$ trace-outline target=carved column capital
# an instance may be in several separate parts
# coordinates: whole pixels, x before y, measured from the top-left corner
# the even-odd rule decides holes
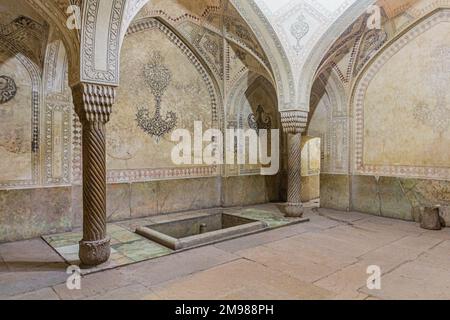
[[[116,96],[116,87],[98,84],[84,83],[79,83],[72,88],[72,93],[75,106],[75,110],[79,117],[81,122],[98,122],[105,123],[109,122],[112,111],[112,105],[114,104]]]
[[[308,112],[299,110],[295,110],[291,111],[281,111],[281,119],[283,130],[286,134],[297,134],[302,133],[306,130],[308,118]]]

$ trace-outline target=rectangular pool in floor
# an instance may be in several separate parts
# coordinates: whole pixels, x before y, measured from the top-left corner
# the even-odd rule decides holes
[[[220,241],[260,231],[269,227],[265,222],[222,213],[209,214],[198,217],[147,226],[138,228],[135,232],[140,235],[174,250],[180,250],[190,248]]]

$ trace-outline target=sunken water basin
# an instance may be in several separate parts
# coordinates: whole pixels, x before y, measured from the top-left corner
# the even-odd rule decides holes
[[[180,250],[195,247],[220,241],[252,233],[266,229],[268,226],[265,222],[253,220],[228,214],[220,213],[215,213],[198,217],[141,227],[136,230],[136,233],[148,239],[174,250]]]

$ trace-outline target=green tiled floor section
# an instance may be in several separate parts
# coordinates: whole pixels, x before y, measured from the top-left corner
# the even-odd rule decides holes
[[[235,215],[254,220],[262,221],[266,222],[269,228],[278,228],[284,226],[289,225],[298,221],[302,219],[294,218],[285,218],[282,214],[275,212],[268,211],[257,209],[246,209],[238,212],[234,212],[231,214]]]
[[[111,256],[110,260],[105,268],[110,268],[122,266],[133,263],[148,260],[170,254],[174,251],[146,239],[120,226],[110,223],[107,227],[108,234],[111,238]],[[82,237],[82,232],[72,232],[58,235],[44,236],[43,239],[52,247],[71,265],[79,265],[78,251],[79,249],[79,242]]]

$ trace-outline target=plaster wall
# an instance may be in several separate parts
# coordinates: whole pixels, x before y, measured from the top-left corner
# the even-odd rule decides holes
[[[223,129],[230,119],[233,123],[242,116],[242,127],[249,128],[247,119],[261,104],[273,119],[274,127],[278,127],[276,93],[270,81],[258,74],[243,82],[243,90],[236,95],[237,109],[225,110],[224,86],[230,89],[250,70],[267,70],[252,55],[259,56],[247,47],[243,50],[235,40],[228,44],[221,32],[223,22],[221,2],[213,1],[194,2],[190,1],[160,1],[145,7],[137,19],[145,24],[132,24],[124,41],[121,53],[121,81],[111,120],[107,127],[107,211],[108,221],[126,220],[176,212],[226,206],[239,206],[279,200],[279,177],[259,177],[259,166],[237,167],[227,173],[221,165],[176,165],[172,162],[171,153],[175,143],[170,141],[170,131],[157,137],[138,123],[140,109],[148,109],[147,121],[154,117],[156,109],[154,69],[170,75],[167,86],[161,93],[161,118],[165,120],[172,111],[177,119],[175,129],[188,129],[193,136],[194,121],[202,121],[204,131],[211,128]],[[81,125],[74,111],[68,80],[68,57],[59,33],[36,17],[19,19],[16,12],[12,12],[0,21],[0,74],[13,78],[17,86],[17,92],[12,100],[0,105],[0,242],[20,240],[72,230],[82,225]],[[228,27],[246,31],[247,41],[259,49],[255,38],[235,13],[226,11]],[[150,16],[166,19],[164,23]],[[15,47],[20,53],[10,52]],[[232,56],[226,62],[223,56]]]
[[[6,76],[10,78],[14,78],[15,84],[19,89],[13,100],[0,105],[0,181],[29,181],[33,179],[31,142],[32,136],[32,94],[33,90],[32,81],[30,74],[23,64],[19,60],[13,56],[8,56],[4,53],[0,55],[0,75]],[[14,164],[14,170],[10,170],[12,164]]]
[[[325,145],[322,149],[322,157],[328,160],[322,165],[321,186],[321,203],[324,207],[342,210],[354,210],[387,217],[419,221],[422,207],[440,205],[448,225],[449,188],[448,184],[450,168],[449,155],[449,122],[450,116],[448,88],[450,84],[449,62],[450,18],[448,9],[426,11],[407,27],[404,25],[391,35],[391,40],[372,52],[367,59],[362,57],[366,52],[351,52],[367,63],[360,68],[361,72],[352,78],[340,77],[342,89],[333,88],[334,71],[326,77],[322,75],[324,93],[318,93],[317,107],[309,128],[309,134],[313,136],[325,136]],[[340,96],[347,101],[348,116],[340,117],[335,96]],[[336,170],[336,163],[340,160],[338,154],[346,158],[347,166],[342,170]],[[348,121],[341,131],[336,131],[337,120]],[[332,153],[340,145],[344,145],[347,153]],[[370,45],[358,44],[357,48],[366,48]],[[385,29],[392,25],[392,21],[385,24]],[[424,8],[425,0],[419,2]],[[395,23],[402,19],[396,17]]]

